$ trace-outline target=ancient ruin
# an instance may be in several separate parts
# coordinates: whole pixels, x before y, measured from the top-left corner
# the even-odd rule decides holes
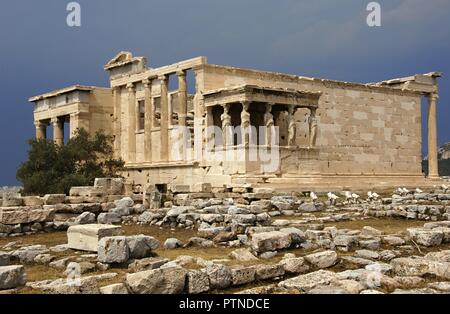
[[[104,66],[110,75],[111,88],[75,86],[29,98],[33,102],[37,139],[47,138],[47,124],[53,124],[53,141],[62,146],[79,126],[91,133],[101,129],[114,136],[114,153],[126,162],[122,178],[96,178],[93,186],[73,186],[69,194],[21,195],[19,189],[4,189],[0,196],[0,293],[111,294],[177,294],[222,293],[255,294],[269,293],[318,294],[450,293],[450,180],[439,176],[437,164],[436,101],[438,97],[437,72],[369,84],[341,82],[207,64],[203,56],[158,68],[147,68],[145,59],[122,51]],[[422,175],[421,99],[428,98],[429,177]],[[70,124],[70,135],[64,134],[66,121]],[[176,89],[170,82],[176,76]]]
[[[148,184],[161,187],[169,185],[186,185],[193,192],[197,183],[209,183],[214,187],[233,186],[245,184],[286,190],[297,189],[326,191],[330,188],[368,188],[399,185],[408,186],[428,186],[436,184],[438,178],[436,108],[439,72],[435,72],[368,84],[351,83],[209,64],[204,56],[157,68],[148,67],[144,57],[135,57],[129,52],[121,52],[104,66],[110,77],[110,88],[74,86],[30,98],[33,104],[37,138],[46,138],[46,125],[53,124],[53,139],[62,146],[64,139],[64,123],[69,122],[71,135],[78,126],[93,132],[102,129],[114,136],[115,153],[126,162],[124,175],[129,183],[143,187]],[[428,127],[429,177],[425,181],[421,166],[422,154],[421,101],[424,96],[428,101]]]

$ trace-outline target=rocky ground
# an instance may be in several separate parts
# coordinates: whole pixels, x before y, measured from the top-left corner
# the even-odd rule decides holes
[[[276,293],[339,293],[360,294],[401,293],[450,293],[450,191],[437,188],[423,192],[389,193],[373,199],[345,198],[345,193],[335,193],[340,196],[335,205],[330,205],[325,194],[315,199],[303,193],[281,193],[265,188],[244,187],[216,190],[205,187],[199,192],[188,192],[177,186],[166,193],[144,191],[145,201],[140,193],[129,197],[93,190],[76,189],[69,195],[48,195],[42,198],[7,195],[0,210],[0,293]],[[95,247],[89,251],[79,250],[70,242],[74,240],[91,244]],[[106,227],[92,236],[90,230],[99,224]]]

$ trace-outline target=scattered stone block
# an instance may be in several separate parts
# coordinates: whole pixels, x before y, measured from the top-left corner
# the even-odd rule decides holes
[[[139,294],[179,294],[184,291],[187,272],[184,268],[171,267],[173,268],[163,268],[145,271],[129,274],[126,277],[126,284],[132,293]]]
[[[24,268],[22,265],[12,265],[8,266],[0,266],[0,290],[12,289],[19,287],[24,286],[26,282],[26,276]]]
[[[45,206],[46,205],[53,205],[60,204],[64,203],[66,199],[66,195],[64,194],[45,194],[43,198]]]
[[[81,225],[73,226],[69,227],[67,232],[68,240],[68,244],[69,248],[79,250],[98,252],[98,243],[101,238],[106,237],[115,236],[120,234],[122,230],[120,226],[107,225],[103,224],[88,224],[86,225]]]

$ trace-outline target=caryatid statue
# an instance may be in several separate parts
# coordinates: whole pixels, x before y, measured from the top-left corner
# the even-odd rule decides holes
[[[288,146],[293,146],[295,145],[296,133],[296,125],[294,117],[295,111],[295,107],[293,106],[289,106],[288,109]]]
[[[250,128],[251,124],[250,119],[250,114],[248,110],[249,108],[249,102],[243,102],[242,104],[243,108],[241,114],[241,128],[242,132],[243,144],[245,146],[249,145],[250,139]]]
[[[316,142],[317,132],[318,125],[317,123],[316,112],[316,108],[311,108],[310,111],[311,111],[310,115],[308,119],[309,127],[309,146],[311,147],[315,146]]]
[[[229,113],[229,104],[224,104],[223,107],[224,111],[222,115],[221,114],[222,127],[223,145],[225,146],[229,146],[233,144],[232,134],[233,130],[232,131],[231,117]]]
[[[267,104],[265,109],[264,120],[264,124],[266,129],[265,132],[265,144],[267,145],[271,145],[274,133],[274,120],[273,116],[271,112],[272,108],[272,104]]]

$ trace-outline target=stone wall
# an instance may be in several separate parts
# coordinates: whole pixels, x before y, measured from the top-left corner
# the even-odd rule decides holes
[[[365,85],[306,78],[276,73],[272,73],[212,65],[204,65],[203,72],[206,90],[228,87],[244,84],[248,84],[322,92],[317,113],[319,127],[317,140],[317,144],[320,150],[320,170],[322,174],[371,175],[421,175],[421,133],[420,114],[421,98],[419,94],[386,88],[376,87],[370,87]],[[299,110],[295,116],[298,124],[297,139],[297,145],[306,145],[308,131],[307,124],[308,110]]]

